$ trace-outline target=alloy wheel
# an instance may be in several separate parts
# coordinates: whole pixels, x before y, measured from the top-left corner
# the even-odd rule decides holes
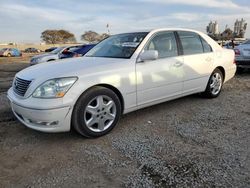
[[[217,95],[220,91],[222,86],[222,77],[220,73],[216,72],[212,75],[212,77],[210,82],[210,86],[211,92],[213,95]]]
[[[90,101],[87,105],[84,111],[84,120],[86,125],[91,131],[96,132],[102,132],[106,130],[111,126],[115,119],[117,113],[116,110],[116,106],[114,101],[109,97],[105,95],[99,95]]]

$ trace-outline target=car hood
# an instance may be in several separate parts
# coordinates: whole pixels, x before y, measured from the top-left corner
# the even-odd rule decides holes
[[[47,53],[38,55],[32,57],[32,59],[42,58],[51,56],[55,56],[58,54]]]
[[[112,67],[114,68],[122,64],[124,64],[124,61],[130,61],[127,59],[108,58],[92,57],[81,57],[77,58],[74,58],[49,62],[44,63],[33,66],[31,66],[17,73],[16,76],[23,79],[28,80],[42,80],[44,81],[50,79],[61,77],[65,77],[76,76],[80,77],[82,76],[86,76],[90,74],[97,74],[100,72],[107,71],[111,72],[112,71]]]

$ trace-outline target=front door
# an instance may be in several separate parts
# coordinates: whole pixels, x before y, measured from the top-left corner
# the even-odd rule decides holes
[[[174,33],[170,31],[166,32],[161,32],[154,35],[145,46],[144,50],[157,50],[160,57],[156,60],[142,62],[138,62],[136,65],[137,92],[137,105],[143,105],[149,103],[155,102],[173,97],[178,96],[182,94],[183,68],[183,57],[178,56],[178,52],[177,48],[176,39]]]

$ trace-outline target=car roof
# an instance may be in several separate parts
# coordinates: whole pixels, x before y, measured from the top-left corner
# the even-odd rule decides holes
[[[199,31],[191,29],[185,28],[161,28],[157,29],[153,29],[149,32],[167,31],[174,31],[172,30],[177,31],[186,31],[197,32]]]
[[[188,31],[198,33],[203,33],[201,32],[193,29],[185,28],[157,28],[159,29],[155,29],[139,30],[135,31],[123,32],[126,33],[144,33],[142,32],[152,33],[164,31]],[[119,34],[124,34],[122,33],[116,33]]]

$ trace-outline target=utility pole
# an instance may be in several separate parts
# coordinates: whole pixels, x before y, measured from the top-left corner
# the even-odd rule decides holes
[[[107,32],[109,36],[110,34],[110,29],[109,28],[110,26],[108,22],[106,26],[107,28]]]

